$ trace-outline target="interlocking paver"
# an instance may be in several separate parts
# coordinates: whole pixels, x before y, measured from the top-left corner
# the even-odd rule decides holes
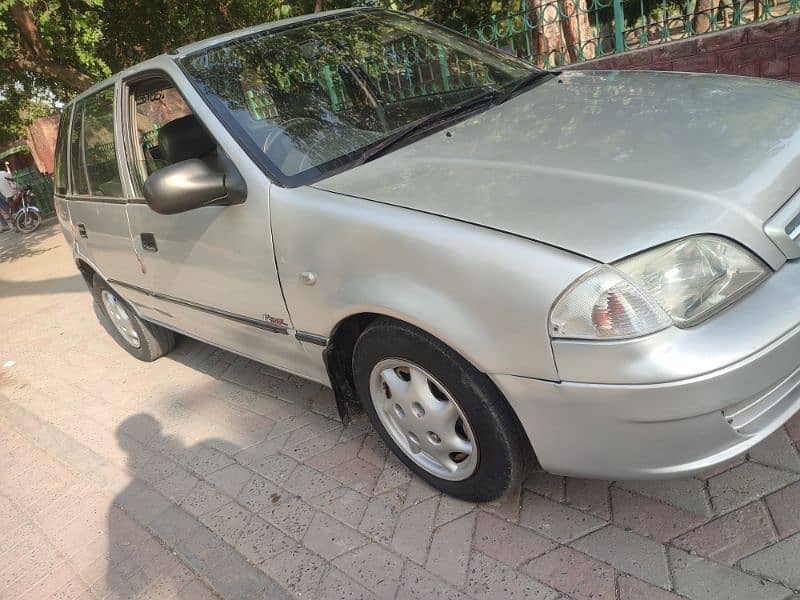
[[[205,600],[214,597],[376,598],[565,598],[612,597],[615,576],[619,600],[719,597],[734,600],[788,597],[795,582],[800,528],[800,480],[796,443],[800,441],[800,416],[750,452],[695,477],[661,482],[604,482],[535,473],[503,499],[478,506],[439,494],[389,453],[363,413],[343,428],[329,389],[193,340],[183,339],[173,354],[151,364],[138,363],[114,343],[100,325],[61,239],[51,236],[38,267],[44,289],[70,281],[76,286],[53,303],[51,295],[0,296],[1,365],[9,354],[16,366],[0,370],[0,570],[9,586],[0,591],[4,598],[28,588],[26,597],[87,597],[87,585],[100,596]],[[14,263],[0,263],[3,292],[16,286]],[[43,310],[49,314],[44,329],[14,326],[36,320]],[[671,545],[666,565],[661,541],[698,552],[695,556]],[[11,238],[0,236],[0,252]],[[714,496],[713,514],[707,488]]]
[[[621,527],[652,538],[660,542],[666,542],[704,522],[704,518],[674,506],[656,501],[641,495],[617,488],[612,488],[613,522]]]
[[[574,542],[573,547],[593,557],[610,564],[619,570],[632,575],[663,588],[669,588],[669,577],[665,549],[663,545],[657,543],[650,539],[614,526],[610,525]]]
[[[367,539],[355,530],[323,513],[319,512],[314,515],[303,539],[303,543],[306,547],[324,558],[331,560],[342,554],[367,543]]]
[[[751,459],[760,463],[771,466],[796,472],[800,472],[800,456],[794,445],[793,441],[789,436],[785,429],[781,428],[776,431],[749,452]]]
[[[783,600],[792,596],[792,592],[787,588],[741,572],[704,558],[691,555],[676,548],[669,548],[669,555],[676,592],[693,600],[728,600],[735,598],[758,600]]]
[[[359,527],[361,532],[373,539],[389,544],[394,533],[404,500],[404,496],[396,491],[392,491],[372,498],[369,502]]]
[[[196,517],[216,510],[233,500],[219,491],[216,487],[205,481],[199,480],[186,496],[180,503],[181,507],[189,513]]]
[[[404,510],[398,517],[397,522],[391,544],[392,548],[401,554],[420,564],[424,564],[430,542],[437,505],[437,498],[433,498]]]
[[[238,464],[234,463],[206,475],[205,480],[226,495],[235,498],[239,495],[246,484],[253,478],[253,472],[245,468]]]
[[[302,499],[290,494],[286,494],[276,499],[276,501],[259,512],[259,515],[282,531],[296,540],[302,539],[314,515],[314,509]]]
[[[249,481],[244,486],[236,499],[240,503],[253,512],[257,512],[275,503],[275,499],[280,497],[285,491],[277,484],[259,475],[253,475]]]
[[[715,509],[720,513],[724,513],[749,503],[761,496],[767,494],[799,479],[800,475],[750,462],[747,462],[735,468],[713,478],[708,482],[711,499]]]
[[[235,502],[231,502],[223,506],[215,511],[201,516],[200,521],[227,543],[234,545],[249,521],[253,518],[253,514],[245,508]]]
[[[744,570],[756,573],[780,582],[791,588],[800,589],[800,533],[785,539],[772,546],[741,560],[741,566]]]
[[[475,524],[475,514],[469,514],[440,527],[434,532],[427,560],[426,567],[429,571],[436,573],[441,577],[457,587],[463,587],[470,555]]]
[[[323,578],[317,591],[314,596],[320,600],[367,600],[378,599],[375,595],[336,568],[330,568]]]
[[[254,516],[243,529],[235,544],[237,550],[252,563],[257,564],[295,546],[293,539],[259,517]]]
[[[615,600],[616,595],[615,584],[615,572],[613,568],[588,556],[567,547],[560,547],[532,561],[523,569],[529,575],[576,600]]]
[[[533,471],[526,479],[523,483],[523,488],[532,491],[556,501],[564,501],[565,478],[541,471]]]
[[[533,493],[526,491],[523,496],[522,507],[520,515],[520,524],[536,531],[546,537],[564,543],[582,536],[605,525],[605,521]]]
[[[800,481],[770,495],[765,497],[765,499],[780,538],[784,538],[797,532],[800,531]]]
[[[617,482],[615,485],[631,492],[637,493],[666,503],[703,517],[712,516],[711,507],[702,481],[692,478],[677,479]]]
[[[376,543],[370,543],[338,557],[333,560],[333,564],[376,594],[381,598],[393,598],[400,582],[403,565],[403,559]]]
[[[332,516],[338,520],[343,522],[352,527],[357,528],[361,521],[369,501],[367,497],[349,488],[344,487],[340,487],[310,499],[309,503]]]
[[[455,519],[474,510],[476,505],[474,503],[468,502],[447,495],[443,495],[440,499],[435,522],[436,527]]]
[[[712,521],[674,540],[674,545],[687,551],[705,556],[732,566],[740,559],[773,543],[776,539],[770,523],[770,516],[765,505],[760,502],[755,502]]]
[[[271,559],[260,564],[259,568],[281,583],[292,593],[300,597],[308,597],[317,587],[327,567],[326,561],[300,545],[279,554]]]
[[[609,520],[611,516],[610,482],[602,480],[595,480],[571,478],[566,478],[565,485],[565,495],[567,503],[574,507],[592,514],[602,519]]]
[[[527,528],[518,526],[493,515],[479,511],[477,519],[473,545],[475,549],[494,559],[511,566],[516,567],[555,548],[557,544]]]
[[[396,596],[396,600],[468,600],[468,596],[458,591],[442,580],[408,560],[403,570],[401,584]]]
[[[560,596],[555,590],[508,567],[476,551],[470,561],[467,591],[473,596],[481,600],[494,600],[498,598],[513,599],[527,598],[539,600],[550,600]]]
[[[651,585],[651,584],[630,576],[620,574],[617,579],[617,583],[619,591],[619,600],[679,600],[680,597],[673,593]]]

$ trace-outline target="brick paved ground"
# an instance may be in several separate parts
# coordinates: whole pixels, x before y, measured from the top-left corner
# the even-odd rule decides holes
[[[363,419],[344,429],[336,419],[331,395],[317,386],[197,342],[184,341],[172,355],[149,365],[137,362],[114,344],[99,322],[57,229],[51,226],[29,239],[0,235],[0,598],[272,598],[573,598],[578,599],[789,598],[800,586],[800,419],[796,418],[744,459],[702,477],[668,482],[602,482],[535,474],[501,503],[478,506],[444,497],[422,483],[391,457]]]

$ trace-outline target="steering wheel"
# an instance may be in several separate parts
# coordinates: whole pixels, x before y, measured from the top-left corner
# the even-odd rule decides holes
[[[300,162],[296,167],[296,172],[300,172],[310,167],[311,156],[314,148],[318,145],[319,141],[313,142],[309,141],[305,135],[292,135],[291,131],[313,131],[324,127],[323,123],[317,119],[309,117],[294,117],[280,124],[268,134],[262,145],[262,151],[276,164],[285,167],[286,160],[293,156]],[[270,156],[270,150],[282,137],[292,141],[290,148],[276,148],[277,152],[272,152],[278,156]]]
[[[268,134],[262,146],[262,151],[267,155],[270,147],[281,135],[288,135],[291,130],[296,129],[300,129],[304,127],[317,128],[323,126],[322,122],[317,119],[309,117],[295,117],[281,123]],[[289,135],[295,141],[299,141],[305,143],[301,138],[295,138]]]

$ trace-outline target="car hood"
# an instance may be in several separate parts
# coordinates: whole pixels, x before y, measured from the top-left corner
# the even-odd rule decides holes
[[[509,101],[380,158],[316,183],[315,187],[478,224],[553,245],[606,263],[658,244],[695,233],[716,233],[737,239],[775,266],[779,253],[763,234],[763,224],[800,186],[800,85],[740,77],[676,73],[565,71]]]

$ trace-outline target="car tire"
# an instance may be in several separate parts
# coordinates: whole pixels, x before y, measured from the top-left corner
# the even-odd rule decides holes
[[[493,382],[447,345],[415,327],[392,319],[381,318],[370,325],[357,339],[353,354],[354,383],[361,402],[373,425],[385,442],[404,464],[428,483],[449,495],[471,502],[494,501],[521,481],[532,453],[529,442],[518,420]]]
[[[175,345],[175,337],[172,331],[148,322],[141,320],[128,303],[124,300],[101,278],[95,274],[93,278],[92,292],[95,302],[108,323],[108,329],[112,336],[125,350],[138,359],[149,363],[172,350]]]

